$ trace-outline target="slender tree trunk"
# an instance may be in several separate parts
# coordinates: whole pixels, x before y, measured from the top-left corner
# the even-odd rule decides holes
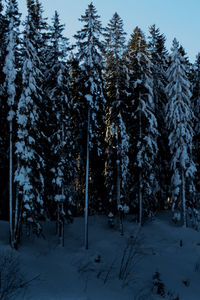
[[[10,237],[10,243],[12,248],[14,247],[13,242],[13,158],[12,154],[13,140],[13,124],[11,119],[9,123],[10,129],[10,139],[9,160],[9,213]]]
[[[59,210],[58,206],[58,202],[57,204],[57,215],[56,226],[56,235],[59,236],[59,211],[58,210]]]
[[[62,178],[62,185],[61,190],[62,198],[62,202],[59,202],[58,205],[58,219],[59,219],[58,223],[58,227],[59,245],[63,247],[64,247],[64,202],[63,204],[64,198],[64,178]],[[62,104],[62,119],[61,123],[62,137],[62,146],[63,148],[64,143],[65,139],[65,128],[63,120],[64,113],[64,109]],[[63,163],[64,151],[64,150],[62,147],[62,153],[61,152],[62,157],[61,158]],[[62,165],[63,169],[65,167]]]
[[[17,221],[15,230],[16,230],[15,234],[16,244],[16,249],[18,248],[18,244],[20,243],[22,236],[22,200],[23,199],[19,198],[19,188],[17,187],[16,195],[17,199],[17,203],[18,207],[17,212],[16,218],[17,216]]]
[[[86,179],[85,196],[85,248],[87,251],[88,247],[88,194],[89,176],[89,155],[90,149],[89,145],[90,141],[90,109],[88,109],[88,119],[87,136],[87,147],[86,164]]]
[[[61,218],[60,222],[61,220],[60,227],[60,246],[61,244],[63,248],[64,246],[64,217],[63,212],[64,214],[63,209],[64,209],[63,206],[63,202],[60,204],[61,208],[60,207],[61,214]]]
[[[64,247],[64,228],[63,211],[63,202],[58,202],[57,205],[57,231],[59,243],[59,245]]]
[[[58,239],[60,235],[60,209],[59,202],[57,202],[57,229]]]
[[[18,195],[16,195],[15,204],[15,208],[14,223],[14,235],[13,240],[14,248],[17,249],[18,245],[19,236],[18,235],[19,218],[19,210]]]
[[[142,198],[142,178],[141,169],[139,172],[139,225],[142,226],[142,214],[143,208],[142,201],[143,203]]]
[[[22,216],[22,205],[20,202],[19,211],[19,217],[17,231],[17,248],[18,250],[18,246],[22,239],[22,227],[23,223]]]
[[[185,228],[187,224],[186,223],[186,206],[185,191],[185,177],[184,170],[182,170],[182,197],[183,213],[183,225]]]
[[[117,200],[117,205],[119,206],[121,204],[120,197],[120,162],[118,158],[116,162],[117,170],[117,198],[116,196]]]
[[[143,198],[142,195],[142,171],[140,167],[139,172],[139,225],[142,226],[142,216],[143,212],[142,209],[143,211],[142,201],[143,203],[142,198]],[[141,114],[141,110],[140,108],[139,115],[139,137],[141,143],[142,135],[142,131]]]
[[[120,161],[118,158],[116,162],[117,170],[117,198],[116,196],[117,200],[117,203],[119,215],[120,229],[120,234],[123,235],[123,212],[120,208],[121,201],[120,194],[121,194],[120,187],[121,183],[120,182]]]
[[[13,248],[18,249],[18,245],[20,241],[21,237],[21,233],[22,217],[22,201],[20,201],[19,196],[19,187],[17,184],[16,189],[15,201],[12,201],[13,212],[12,213],[12,223],[13,228],[12,233],[12,242]],[[19,165],[19,162],[18,163]]]

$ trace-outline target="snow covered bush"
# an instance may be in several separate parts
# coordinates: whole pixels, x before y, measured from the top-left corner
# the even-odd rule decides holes
[[[181,218],[181,213],[179,212],[174,212],[172,219],[172,221],[176,224],[178,222],[180,222]]]
[[[199,210],[195,208],[191,208],[189,207],[187,211],[187,220],[188,226],[193,228],[198,231],[199,231],[200,227],[200,212]]]
[[[108,218],[108,223],[111,228],[115,227],[114,226],[114,216],[111,211],[110,213],[109,211]]]

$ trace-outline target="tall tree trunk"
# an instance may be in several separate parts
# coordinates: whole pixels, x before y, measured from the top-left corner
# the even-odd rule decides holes
[[[58,232],[58,242],[61,247],[62,243],[62,215],[61,206],[61,202],[57,202],[57,222],[58,226],[57,224]]]
[[[87,146],[86,163],[86,178],[85,195],[85,248],[87,251],[88,247],[88,194],[89,176],[89,155],[90,149],[89,145],[90,141],[90,109],[88,109],[88,115],[87,138]]]
[[[64,191],[64,180],[62,180],[62,192],[61,190],[62,198],[62,202],[60,204],[60,246],[61,244],[64,248],[64,216],[65,218],[64,213],[64,207],[63,202],[65,198]],[[65,139],[65,128],[63,120],[64,110],[63,105],[62,104],[62,145],[64,145]],[[64,149],[62,149],[63,155],[64,158]],[[63,167],[64,169],[64,166]]]
[[[18,244],[20,243],[22,234],[22,200],[19,196],[19,189],[17,186],[16,191],[16,195],[15,212],[15,244],[15,249],[18,249]]]
[[[142,213],[143,215],[142,208],[143,210],[142,204],[142,200],[143,202],[142,197],[142,170],[140,166],[139,173],[139,225],[142,226]],[[139,139],[141,143],[142,135],[142,131],[141,114],[141,109],[140,107],[139,114]]]
[[[143,211],[142,202],[143,202],[142,199],[142,178],[141,169],[139,172],[139,225],[142,226],[142,209]]]
[[[61,208],[60,210],[61,214],[61,218],[60,222],[61,220],[60,227],[61,225],[60,234],[60,246],[61,244],[63,248],[64,246],[64,216],[65,218],[64,211],[64,202],[63,204],[64,198],[64,186],[62,186],[62,193],[63,199],[61,203],[60,204]]]
[[[184,170],[182,170],[182,175],[181,173],[182,177],[182,197],[183,213],[183,225],[185,228],[187,224],[186,223],[186,206],[185,191],[185,177]]]
[[[118,158],[116,162],[117,170],[117,184],[116,182],[117,186],[116,191],[117,192],[116,195],[118,208],[121,203],[120,198],[120,162]]]
[[[22,224],[22,201],[23,200],[19,199],[19,186],[17,185],[16,187],[15,202],[12,196],[12,248],[16,249],[16,250],[18,249],[18,245],[20,241],[21,236]],[[18,163],[19,165],[19,162]],[[12,179],[13,181],[13,178]]]
[[[16,194],[15,205],[14,223],[13,242],[14,245],[13,245],[16,250],[18,247],[19,236],[18,234],[19,230],[18,232],[19,222],[19,209],[18,194]]]
[[[121,201],[121,193],[120,188],[121,184],[120,179],[120,160],[117,158],[116,164],[117,168],[117,198],[116,196],[117,200],[117,203],[119,215],[120,227],[120,234],[123,235],[123,212],[121,208],[120,209]]]
[[[10,139],[9,144],[10,142],[9,157],[9,215],[10,239],[10,244],[12,248],[14,247],[13,240],[13,158],[12,154],[13,142],[13,125],[12,120],[10,120],[9,125],[10,129],[10,133],[9,137]]]

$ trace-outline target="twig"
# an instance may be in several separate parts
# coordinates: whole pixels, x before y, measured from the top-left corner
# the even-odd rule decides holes
[[[20,288],[24,288],[26,286],[31,282],[39,278],[41,276],[39,275],[36,276],[29,280],[21,284],[20,283]]]
[[[117,259],[114,259],[109,268],[107,272],[106,276],[104,280],[104,285],[108,280],[108,278],[111,271],[116,260]]]

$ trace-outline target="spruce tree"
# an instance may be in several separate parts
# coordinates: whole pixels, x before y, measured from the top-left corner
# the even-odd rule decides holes
[[[34,45],[40,65],[39,68],[41,72],[43,78],[40,82],[40,95],[42,99],[39,105],[40,105],[40,121],[38,125],[38,130],[43,133],[40,137],[40,145],[45,165],[49,162],[45,160],[48,159],[48,142],[47,138],[49,133],[49,129],[50,105],[49,96],[47,92],[45,92],[47,87],[47,81],[46,83],[47,78],[46,73],[48,72],[49,54],[51,50],[49,47],[50,41],[49,30],[49,26],[47,22],[47,18],[44,17],[43,14],[44,13],[42,3],[38,0],[27,0],[27,6],[31,17],[35,32],[34,33]],[[45,184],[45,191],[44,189],[45,196],[45,208],[46,206],[46,202],[48,195],[46,187],[48,186],[48,180],[46,172],[46,167],[42,170]]]
[[[76,168],[76,178],[74,183],[75,191],[76,210],[76,214],[79,215],[83,213],[84,209],[84,203],[85,181],[85,175],[86,167],[85,169],[86,147],[86,141],[87,137],[86,126],[86,120],[85,116],[87,115],[87,108],[85,98],[85,91],[86,89],[84,81],[85,79],[85,72],[79,64],[79,62],[75,55],[71,53],[69,59],[69,68],[71,91],[72,103],[71,107],[72,115],[71,122],[72,120],[72,130],[73,134],[76,138],[74,140],[75,151],[75,155],[77,163]]]
[[[173,207],[176,207],[182,211],[183,221],[183,225],[187,226],[187,210],[190,198],[185,196],[194,192],[193,180],[194,174],[196,170],[192,155],[193,125],[193,113],[191,107],[191,100],[190,83],[187,75],[185,59],[179,51],[179,44],[175,38],[173,42],[171,57],[171,63],[167,72],[169,84],[168,84],[166,89],[169,101],[166,107],[166,120],[169,130],[169,145],[171,153],[171,169],[173,173],[171,180],[171,186],[173,203]]]
[[[3,86],[5,79],[5,75],[3,71],[4,64],[5,64],[6,46],[6,38],[8,31],[8,21],[9,21],[5,15],[3,11],[4,7],[3,6],[2,0],[0,0],[0,39],[1,43],[0,48],[0,92],[2,96],[3,90]]]
[[[128,112],[126,100],[127,100],[126,89],[126,70],[124,66],[124,59],[123,55],[125,50],[125,33],[123,29],[123,22],[117,13],[115,13],[105,29],[105,34],[104,34],[106,42],[105,45],[105,87],[107,103],[106,112],[106,139],[107,145],[106,152],[105,179],[107,188],[108,200],[107,206],[108,212],[114,214],[117,207],[120,208],[127,202],[127,185],[128,165],[129,159],[128,155],[129,141],[129,137],[127,133],[125,120],[126,120]]]
[[[8,174],[8,166],[9,162],[8,158],[9,140],[9,128],[7,120],[9,109],[7,103],[7,99],[5,87],[5,74],[3,71],[5,64],[7,41],[6,43],[8,32],[8,20],[6,17],[4,8],[3,4],[6,3],[1,0],[0,3],[0,42],[1,40],[0,47],[0,201],[3,213],[2,214],[2,218],[8,218],[9,213],[8,212],[8,207],[7,203],[8,195],[8,182],[7,178],[9,178],[4,174]]]
[[[139,224],[142,225],[144,214],[148,215],[150,211],[153,211],[156,204],[155,201],[155,193],[157,189],[157,184],[155,174],[155,164],[158,150],[157,145],[157,138],[158,134],[157,127],[157,121],[155,115],[155,106],[153,96],[153,81],[151,67],[151,63],[144,35],[140,29],[136,27],[128,44],[127,57],[127,64],[129,72],[130,82],[129,90],[130,96],[129,102],[131,115],[129,122],[130,142],[130,164],[132,167],[130,172],[133,179],[132,185],[135,186],[134,193],[137,200],[134,204],[137,205],[139,214]]]
[[[85,104],[87,108],[87,121],[86,123],[87,127],[86,132],[87,130],[86,165],[86,184],[85,193],[86,205],[85,209],[86,229],[86,250],[88,247],[87,232],[88,224],[87,226],[88,212],[88,196],[89,174],[89,161],[91,146],[93,147],[93,152],[92,156],[94,161],[98,162],[98,157],[102,151],[102,125],[103,121],[102,118],[104,105],[105,101],[103,93],[102,64],[103,63],[102,58],[103,45],[101,41],[102,31],[102,27],[96,10],[93,4],[91,3],[79,20],[84,23],[83,28],[75,35],[77,50],[77,56],[81,65],[85,72],[84,84],[85,88]],[[95,187],[95,176],[93,179],[93,184]],[[98,170],[98,169],[95,165],[95,169]],[[93,164],[90,165],[94,167]]]
[[[200,53],[196,56],[196,60],[194,66],[194,75],[192,87],[192,106],[194,113],[195,117],[194,122],[194,135],[193,150],[195,162],[196,165],[199,165],[200,161],[198,153],[198,149],[200,148]],[[198,167],[197,169],[195,179],[196,193],[195,202],[199,201],[198,200],[198,196],[200,192],[200,173]]]
[[[168,138],[168,134],[165,121],[165,108],[167,101],[166,90],[167,80],[166,71],[168,64],[168,53],[166,49],[165,44],[166,38],[154,24],[149,29],[148,48],[150,53],[150,57],[152,65],[153,87],[153,100],[155,104],[155,113],[157,120],[158,124],[158,128],[159,134],[157,143],[158,145],[158,152],[156,170],[156,176],[159,183],[159,189],[156,194],[159,200],[159,208],[163,208],[166,203],[169,193],[168,188],[170,180],[169,171],[169,159]]]
[[[7,38],[7,43],[5,63],[3,70],[5,74],[5,88],[8,101],[9,113],[8,112],[9,132],[10,135],[9,140],[10,145],[9,148],[9,212],[10,234],[10,239],[11,247],[16,248],[19,239],[20,211],[18,200],[17,197],[14,201],[13,184],[13,120],[15,116],[15,112],[16,104],[15,105],[16,97],[16,88],[17,66],[17,45],[19,33],[20,17],[18,10],[18,6],[16,0],[9,0],[6,14],[9,22],[9,26]]]
[[[62,245],[64,245],[64,236],[63,232],[64,228],[64,218],[66,217],[71,218],[70,206],[72,202],[73,186],[73,181],[75,169],[74,146],[72,132],[71,115],[71,94],[69,70],[68,70],[66,62],[66,55],[65,51],[68,42],[66,38],[63,37],[62,33],[64,26],[60,24],[58,13],[55,12],[51,29],[51,44],[50,46],[51,50],[49,60],[50,65],[47,73],[48,81],[47,79],[48,84],[47,91],[49,95],[52,107],[50,124],[49,125],[51,134],[48,139],[51,145],[50,149],[51,155],[51,159],[50,164],[52,173],[52,181],[54,188],[53,194],[57,207],[58,231],[59,237]]]
[[[18,166],[15,175],[15,180],[18,186],[19,196],[19,200],[22,204],[23,218],[26,223],[33,226],[33,230],[39,235],[41,232],[41,226],[39,220],[43,214],[43,200],[44,180],[42,174],[42,170],[44,167],[44,162],[42,156],[41,146],[40,142],[42,133],[40,130],[40,117],[39,113],[42,105],[41,90],[42,75],[40,68],[40,61],[37,54],[36,47],[36,32],[34,24],[32,11],[34,7],[34,1],[29,0],[28,3],[28,13],[24,35],[24,58],[22,74],[22,85],[23,87],[21,97],[20,97],[17,109],[17,121],[18,127],[16,149],[16,153],[18,160]]]
[[[48,62],[47,63],[48,58],[48,54],[50,50],[49,47],[49,38],[50,40],[49,26],[47,22],[47,18],[43,17],[44,12],[43,7],[40,1],[39,0],[35,0],[34,10],[33,14],[33,18],[34,24],[37,34],[35,38],[36,40],[36,48],[38,55],[39,58],[42,64],[41,67],[42,67],[42,71],[45,72],[45,69]]]

